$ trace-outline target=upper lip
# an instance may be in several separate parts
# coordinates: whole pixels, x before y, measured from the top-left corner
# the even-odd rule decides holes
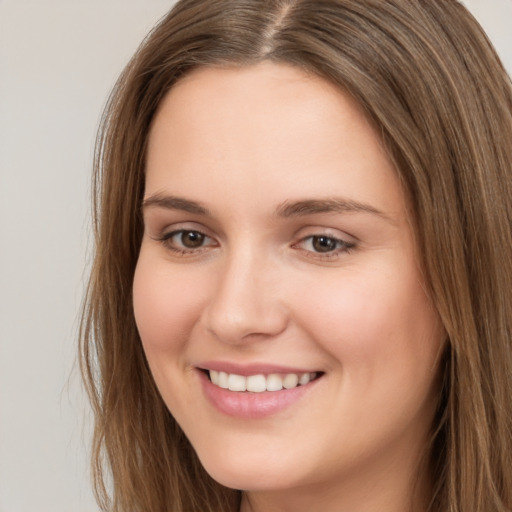
[[[202,370],[210,370],[226,372],[226,373],[244,376],[248,376],[260,374],[268,375],[269,374],[299,374],[317,372],[318,370],[264,363],[258,363],[242,364],[225,361],[209,361],[200,363],[197,367]]]

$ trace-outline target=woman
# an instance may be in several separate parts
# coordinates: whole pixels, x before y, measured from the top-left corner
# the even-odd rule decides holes
[[[184,0],[149,35],[121,77],[107,107],[98,147],[94,185],[96,252],[82,328],[82,358],[85,377],[96,416],[93,463],[98,498],[105,511],[312,510],[512,511],[512,347],[512,203],[512,93],[509,79],[477,23],[457,1],[382,0],[276,1]],[[114,483],[111,499],[104,483],[108,469]]]

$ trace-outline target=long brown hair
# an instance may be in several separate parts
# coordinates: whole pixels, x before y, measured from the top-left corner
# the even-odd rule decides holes
[[[431,512],[501,512],[512,511],[512,92],[510,80],[478,23],[457,0],[181,0],[147,37],[119,79],[106,108],[98,139],[93,186],[95,255],[81,326],[81,357],[83,373],[96,418],[92,458],[96,493],[103,510],[118,512],[148,512],[235,511],[239,505],[239,493],[216,484],[202,468],[190,444],[160,398],[147,365],[135,325],[132,308],[132,282],[143,230],[141,211],[147,138],[153,116],[166,92],[188,71],[199,66],[247,66],[266,59],[298,66],[324,77],[357,99],[385,141],[410,200],[418,245],[431,294],[449,339],[443,363],[444,381],[430,449],[433,484]]]

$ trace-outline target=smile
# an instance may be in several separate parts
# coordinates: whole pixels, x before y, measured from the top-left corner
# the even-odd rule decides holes
[[[308,384],[312,380],[316,379],[318,374],[315,372],[279,374],[275,373],[267,375],[259,374],[244,376],[236,374],[213,370],[209,370],[208,373],[211,381],[214,385],[226,390],[237,392],[244,392],[261,393],[267,391],[273,392],[291,389]]]
[[[218,363],[204,364],[197,372],[205,398],[218,411],[226,415],[240,419],[253,420],[260,419],[277,414],[295,404],[303,403],[306,398],[323,380],[325,373],[321,371],[312,372],[270,365],[256,365],[242,367],[224,362]]]

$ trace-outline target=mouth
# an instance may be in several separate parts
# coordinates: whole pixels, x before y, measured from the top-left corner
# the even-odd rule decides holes
[[[263,364],[255,364],[242,366],[225,362],[210,362],[197,368],[205,397],[214,407],[218,411],[229,416],[245,420],[253,420],[262,419],[279,413],[295,404],[299,405],[318,387],[317,383],[321,380],[325,373],[321,371],[308,371],[302,369]]]
[[[276,392],[284,390],[290,390],[302,386],[304,386],[321,377],[322,372],[281,373],[275,373],[265,374],[261,373],[247,376],[215,370],[204,369],[203,371],[213,385],[219,388],[235,392],[263,393],[264,392]]]

